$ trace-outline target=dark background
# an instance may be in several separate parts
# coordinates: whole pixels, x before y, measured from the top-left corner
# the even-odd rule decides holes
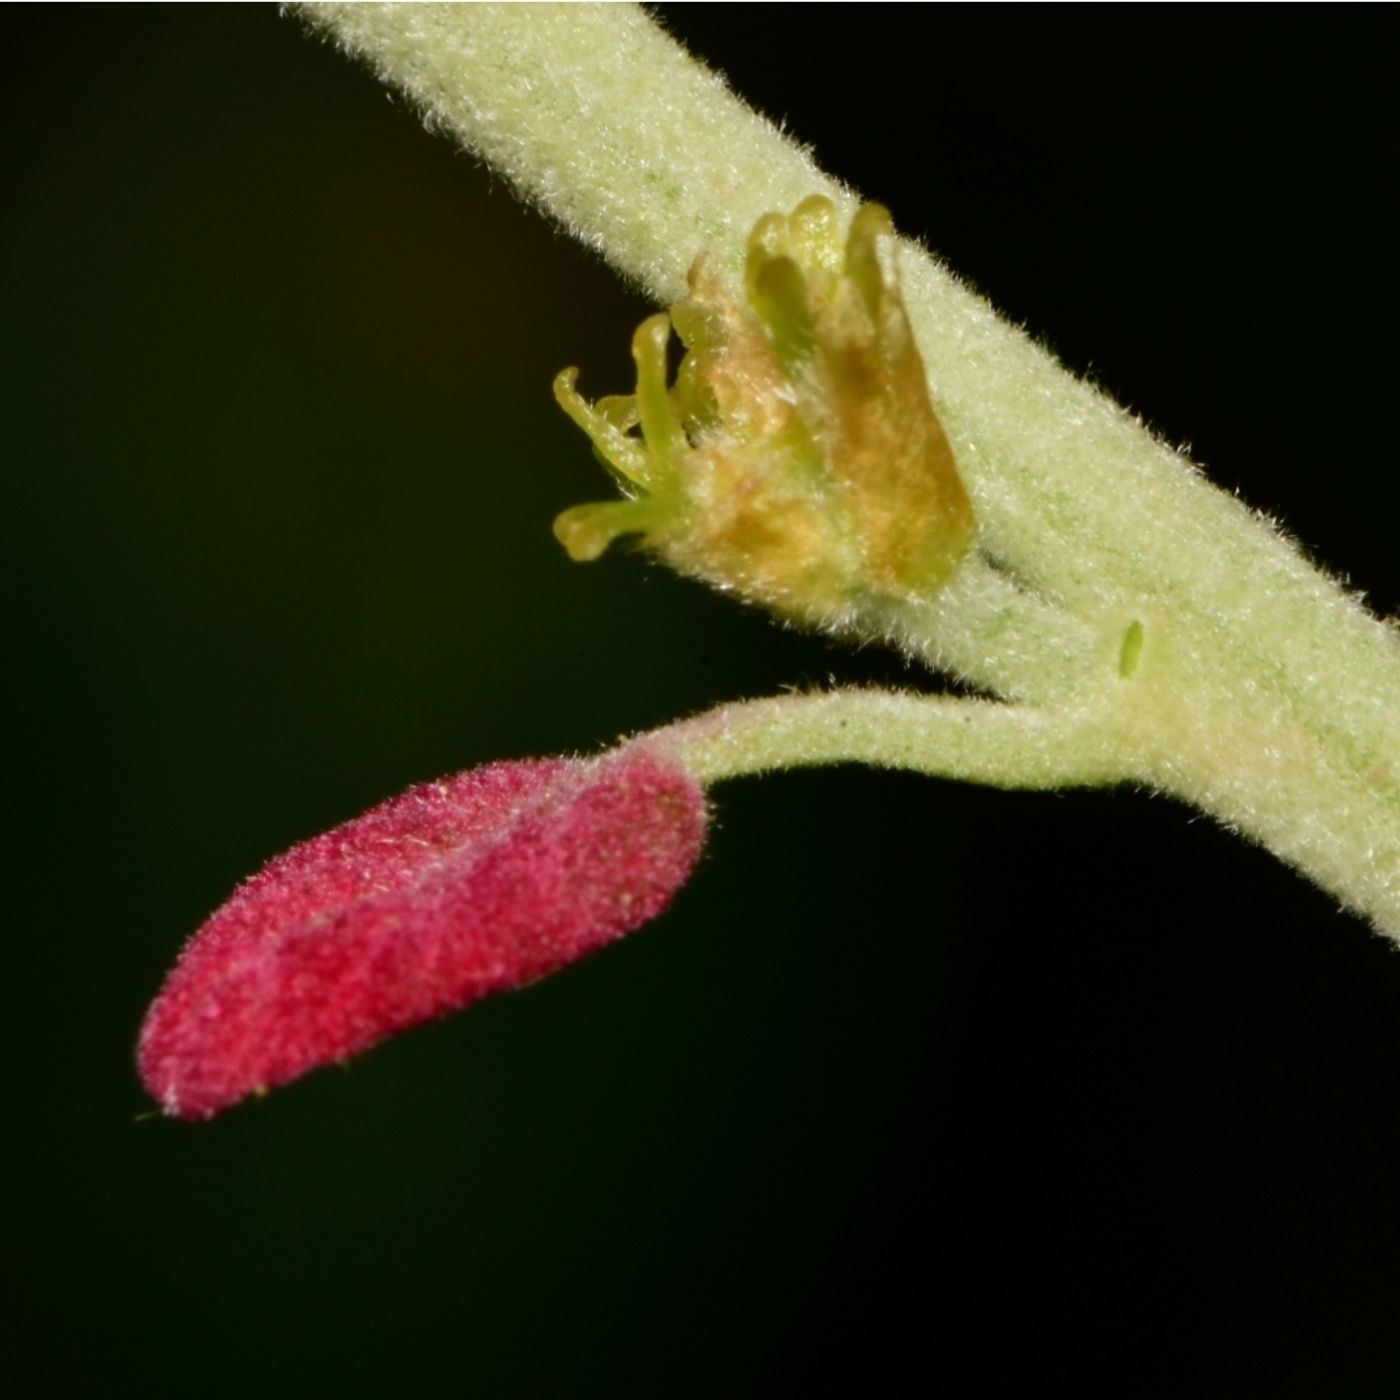
[[[664,921],[558,979],[414,1034],[203,1127],[147,1119],[130,1052],[144,1007],[189,929],[266,856],[416,781],[499,757],[583,749],[724,699],[836,678],[911,682],[899,661],[797,636],[625,554],[571,567],[547,530],[557,509],[599,495],[601,476],[548,393],[556,369],[579,362],[590,390],[627,387],[629,330],[649,308],[359,71],[268,7],[38,10],[3,17],[3,240],[7,755],[6,996],[8,1163],[3,1279],[13,1394],[639,1396],[861,1394],[1020,1395],[1057,1383],[1101,1397],[1390,1397],[1400,1394],[1400,957],[1276,862],[1174,804],[1130,793],[1022,796],[847,769],[728,786],[705,864]],[[674,31],[1069,362],[1096,377],[1390,612],[1396,607],[1397,23],[1394,8],[983,9],[666,7]]]

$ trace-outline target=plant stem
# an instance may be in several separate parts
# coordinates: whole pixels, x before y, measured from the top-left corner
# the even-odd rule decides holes
[[[1105,396],[1072,376],[915,244],[903,244],[901,266],[906,301],[938,409],[974,503],[981,557],[939,595],[891,614],[879,629],[901,646],[989,691],[1038,709],[863,696],[769,702],[726,739],[687,729],[695,763],[719,773],[779,762],[779,733],[792,740],[788,763],[861,757],[998,782],[1100,781],[1134,774],[1194,803],[1273,850],[1400,939],[1400,640],[1314,567],[1269,524],[1218,489]],[[325,5],[300,12],[413,98],[428,118],[496,166],[520,191],[666,304],[678,299],[697,254],[737,288],[746,232],[761,215],[823,192],[849,217],[856,200],[632,6]],[[1106,728],[1094,746],[1081,728],[1091,715]],[[767,750],[754,737],[765,723],[775,727]],[[821,727],[845,707],[846,730]],[[1006,765],[1017,744],[1025,769]]]
[[[1045,788],[1112,783],[1132,776],[1102,716],[972,699],[920,696],[871,688],[779,697],[721,706],[695,718],[655,731],[641,741],[665,745],[703,784],[776,769],[855,762],[1010,788]]]

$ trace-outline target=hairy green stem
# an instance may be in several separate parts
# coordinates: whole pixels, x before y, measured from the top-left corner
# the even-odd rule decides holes
[[[1314,567],[1268,523],[1219,490],[1101,393],[1072,376],[915,244],[902,249],[904,295],[936,402],[976,509],[979,556],[943,593],[877,621],[876,629],[911,652],[1025,708],[847,695],[756,708],[748,739],[687,738],[695,762],[716,777],[766,723],[772,730],[758,766],[815,760],[808,715],[848,712],[846,757],[888,762],[998,782],[1018,780],[1010,749],[1019,746],[1025,783],[1099,781],[1134,774],[1192,802],[1260,841],[1400,939],[1400,640]],[[697,254],[737,288],[746,233],[759,217],[821,191],[850,216],[856,199],[632,6],[326,5],[304,7],[305,18],[411,96],[429,120],[486,158],[521,192],[666,304],[677,300]],[[1095,714],[1106,725],[1086,767],[1082,721]]]
[[[657,730],[642,741],[666,746],[703,784],[776,769],[856,762],[1009,788],[1043,788],[1108,784],[1134,776],[1125,764],[1122,747],[1100,713],[1041,709],[986,700],[923,696],[873,689],[786,696],[721,706],[696,718]]]

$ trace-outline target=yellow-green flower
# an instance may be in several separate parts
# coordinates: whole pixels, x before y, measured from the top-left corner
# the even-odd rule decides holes
[[[945,581],[971,544],[974,518],[946,437],[930,402],[926,377],[889,259],[890,215],[877,204],[860,207],[843,239],[832,202],[814,195],[788,215],[768,214],[757,223],[748,240],[744,305],[734,299],[700,261],[691,269],[689,298],[644,322],[633,337],[637,392],[588,403],[576,392],[573,368],[558,375],[555,395],[617,477],[626,499],[575,507],[558,516],[554,530],[574,559],[596,559],[618,535],[634,534],[671,565],[795,620],[840,629],[874,605],[926,595]],[[687,349],[673,385],[667,387],[667,350],[672,326]]]

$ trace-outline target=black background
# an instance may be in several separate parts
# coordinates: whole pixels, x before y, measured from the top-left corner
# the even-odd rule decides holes
[[[648,307],[344,59],[268,7],[34,10],[3,19],[7,679],[6,1090],[10,1136],[3,1281],[15,1394],[777,1396],[812,1392],[1004,1396],[1054,1384],[1112,1398],[1400,1395],[1400,964],[1392,947],[1265,855],[1173,804],[1132,793],[1021,796],[846,769],[724,788],[707,861],[664,921],[562,977],[410,1036],[203,1127],[147,1119],[130,1052],[143,1009],[185,934],[263,858],[415,781],[498,757],[580,750],[721,700],[826,679],[915,681],[897,660],[797,636],[625,554],[571,567],[548,534],[553,513],[600,491],[585,445],[549,400],[552,373],[580,362],[590,389],[627,387],[629,331]],[[672,30],[991,298],[1298,536],[1386,612],[1396,609],[1397,27],[1394,9],[666,7]]]

